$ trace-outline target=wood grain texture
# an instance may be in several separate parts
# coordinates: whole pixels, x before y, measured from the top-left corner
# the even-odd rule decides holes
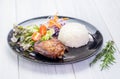
[[[53,4],[54,4],[54,1],[52,0],[51,1],[47,0],[17,0],[16,5],[17,3],[17,18],[18,22],[20,22],[27,19],[31,18],[45,15],[54,14],[56,9],[55,8]],[[20,79],[34,79],[32,78],[39,79],[55,79],[55,76],[54,75],[56,74],[55,67],[53,66],[48,65],[44,65],[32,62],[30,62],[21,58],[19,58],[19,71]],[[49,4],[50,3],[52,4]]]
[[[53,15],[57,12],[55,4],[55,1],[53,0],[16,0],[17,7],[16,5],[17,9],[17,16],[18,22],[24,21],[24,20],[32,18],[37,17],[48,15]]]
[[[32,62],[27,63],[28,61],[23,60],[25,59],[20,58],[19,63],[19,67],[20,79],[24,79],[26,78],[33,79],[33,78],[37,79],[41,78],[42,79],[57,79],[55,78],[60,79],[74,79],[74,73],[73,75],[72,65],[66,65],[60,66],[48,65],[36,64]],[[17,18],[18,22],[23,21],[23,20],[35,17],[48,15],[52,15],[56,14],[57,10],[56,7],[55,0],[34,0],[36,1],[30,0],[17,0]],[[25,67],[29,69],[24,69],[24,67],[21,66],[26,66],[28,67]],[[27,13],[24,12],[28,11],[27,12]]]
[[[118,68],[119,66],[120,68],[120,61],[119,63],[120,59],[120,53],[119,55],[120,51],[119,53],[120,44],[119,46],[120,42],[120,36],[119,38],[120,34],[119,32],[120,20],[120,15],[119,17],[120,12],[119,8],[116,3],[115,1],[111,0],[103,0],[97,1],[99,0],[94,0],[97,8],[101,14],[102,18],[106,25],[108,29],[110,34],[111,34],[112,38],[115,42],[115,43],[117,46],[118,51],[116,52],[115,56],[116,60],[116,64],[113,66],[112,67],[110,70],[106,71],[104,71],[105,79],[113,79],[114,78],[119,79],[118,75],[119,77],[119,72],[120,72]],[[107,75],[109,76],[106,76]]]
[[[32,62],[24,59],[20,58],[19,63],[19,69],[20,79],[34,79],[32,78],[39,79],[55,79],[56,78],[55,74],[56,76],[55,66],[53,65],[45,65],[37,63]]]
[[[115,0],[116,5],[120,11],[120,0]]]
[[[0,79],[18,79],[18,65],[17,56],[10,48],[7,43],[7,35],[10,30],[11,28],[12,30],[13,24],[14,23],[16,22],[15,6],[15,1],[13,0],[0,0],[0,28],[1,26],[0,33],[0,38],[1,36],[0,41],[0,46],[1,44],[0,49]]]
[[[110,30],[107,27],[106,23],[105,23],[103,18],[101,17],[103,17],[97,8],[95,4],[92,0],[81,0],[77,1],[77,2],[78,3],[74,2],[74,6],[77,6],[75,7],[74,8],[76,13],[75,13],[78,18],[85,20],[89,22],[94,25],[102,32],[104,39],[104,45],[105,43],[105,42],[112,39],[111,36],[111,35],[108,30]],[[106,70],[102,72],[101,71],[97,71],[100,69],[98,64],[101,64],[99,63],[97,64],[93,67],[91,69],[88,67],[88,63],[90,62],[92,58],[89,59],[84,62],[84,61],[81,63],[85,63],[83,64],[80,63],[82,62],[76,64],[72,64],[74,65],[74,69],[76,73],[76,75],[75,73],[77,79],[81,78],[85,79],[89,78],[90,79],[98,79],[98,75],[99,77],[99,79],[109,79],[109,78],[111,79],[115,77],[116,76],[111,75],[114,73],[112,72],[117,73],[119,72],[117,70],[116,72],[116,67],[117,69],[120,65],[118,64],[120,64],[119,60],[120,60],[119,58],[120,56],[118,52],[118,50],[115,55],[116,59],[116,63],[117,62],[114,66],[112,66],[110,70]],[[78,68],[81,66],[83,66],[83,67],[80,68],[84,68],[84,65],[85,66],[89,68],[85,69],[86,71],[87,72],[83,71],[83,72]],[[113,74],[117,76],[119,75],[117,74]],[[84,73],[84,74],[81,75],[81,73]],[[101,6],[103,6],[102,3]],[[87,74],[88,76],[85,75]]]
[[[101,1],[97,0],[94,0],[97,6],[97,7],[101,14],[103,19],[105,22],[112,36],[115,41],[117,46],[118,46],[118,49],[120,49],[120,31],[119,33],[120,25],[120,4],[119,6],[120,2],[119,4],[120,1],[116,0],[115,1],[111,0],[99,0]]]
[[[2,29],[0,29],[0,35],[1,39],[0,40],[0,44],[3,46],[0,46],[1,55],[0,56],[0,79],[9,79],[7,78],[14,79],[63,79],[115,79],[119,79],[119,75],[120,69],[119,71],[120,63],[120,36],[120,31],[119,33],[120,25],[120,0],[0,0],[0,11],[1,9],[0,16],[0,25]],[[89,63],[93,60],[94,56],[84,61],[75,63],[74,64],[60,65],[51,65],[41,64],[29,61],[17,56],[9,47],[6,41],[7,35],[9,31],[12,27],[12,24],[16,22],[18,23],[25,20],[36,17],[50,15],[54,15],[57,11],[59,15],[60,15],[73,17],[81,19],[86,21],[90,23],[100,30],[103,35],[104,40],[104,44],[103,45],[109,40],[114,40],[116,44],[117,49],[115,54],[116,62],[109,70],[100,71],[100,65],[99,67],[100,62],[96,63],[93,67],[89,67]]]

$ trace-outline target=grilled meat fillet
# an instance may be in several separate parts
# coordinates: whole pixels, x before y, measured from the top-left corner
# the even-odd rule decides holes
[[[51,39],[46,41],[40,42],[39,43],[37,42],[35,43],[34,48],[36,52],[40,53],[40,54],[50,58],[54,58],[52,59],[58,58],[64,55],[65,47],[58,39],[54,38]]]

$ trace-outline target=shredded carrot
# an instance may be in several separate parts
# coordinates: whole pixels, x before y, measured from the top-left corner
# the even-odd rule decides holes
[[[56,14],[53,19],[50,19],[48,23],[49,27],[51,27],[55,25],[56,26],[59,28],[61,28],[61,25],[57,22],[59,18],[58,17]]]
[[[56,15],[55,14],[52,20],[51,18],[48,22],[48,27],[50,27],[50,28],[54,26],[54,25],[60,29],[61,28],[61,24],[59,22],[58,24],[59,17],[57,16],[57,12]],[[68,18],[61,18],[64,20],[68,20]]]
[[[59,18],[58,17],[56,14],[53,19],[56,23],[57,22]]]

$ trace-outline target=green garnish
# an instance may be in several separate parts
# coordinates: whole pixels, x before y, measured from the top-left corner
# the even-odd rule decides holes
[[[110,65],[113,65],[113,63],[115,63],[115,57],[114,56],[115,51],[116,50],[114,46],[114,42],[113,41],[108,41],[104,49],[100,53],[96,55],[95,59],[90,63],[90,66],[96,63],[98,60],[101,60],[102,63],[100,65],[101,66],[101,70],[103,70],[110,67]],[[102,58],[103,58],[103,59]],[[102,59],[102,60],[101,59]]]
[[[35,42],[30,38],[32,38],[32,34],[37,31],[39,31],[39,26],[35,25],[30,25],[32,26],[25,26],[27,27],[19,26],[14,26],[13,31],[13,37],[11,38],[12,44],[13,45],[17,44],[16,43],[20,45],[25,51],[28,50],[29,51],[33,51],[33,47]]]
[[[51,29],[47,31],[46,35],[41,38],[41,41],[45,41],[50,39],[51,38],[52,38],[53,33],[54,35],[54,31],[55,30]]]

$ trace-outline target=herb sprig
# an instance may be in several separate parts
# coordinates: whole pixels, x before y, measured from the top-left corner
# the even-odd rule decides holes
[[[114,56],[115,51],[116,50],[114,46],[114,42],[113,41],[108,41],[104,49],[100,53],[96,55],[95,59],[90,63],[90,66],[96,63],[98,60],[101,60],[102,62],[100,65],[101,66],[101,70],[103,70],[110,67],[110,65],[113,65],[113,63],[115,63],[115,57]],[[103,58],[103,59],[102,58]],[[102,60],[101,59],[102,59]]]

